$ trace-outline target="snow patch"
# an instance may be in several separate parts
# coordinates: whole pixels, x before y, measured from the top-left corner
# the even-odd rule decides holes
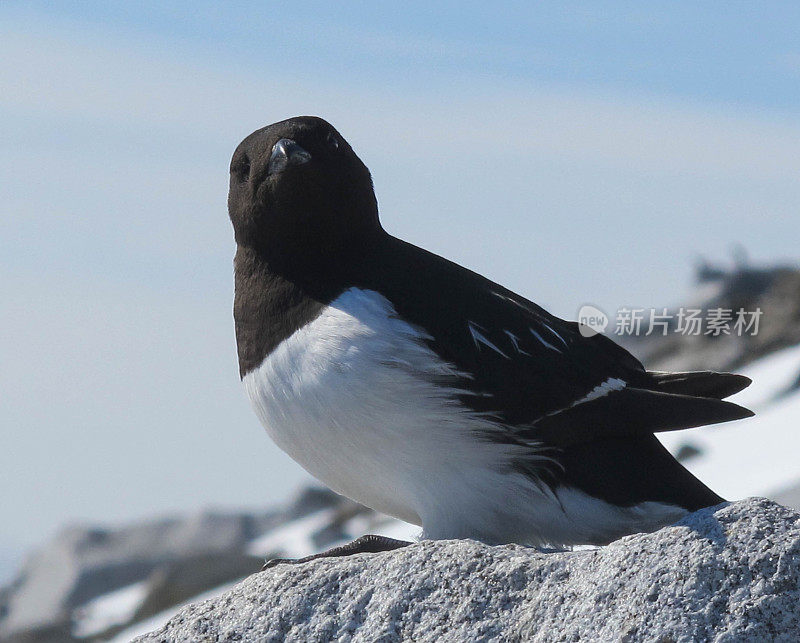
[[[247,553],[256,556],[280,555],[284,557],[298,558],[310,555],[318,551],[313,536],[320,530],[330,525],[334,515],[334,510],[325,509],[289,522],[275,529],[252,541],[247,548]]]
[[[73,619],[74,623],[72,632],[75,637],[82,638],[92,637],[105,631],[112,627],[124,624],[130,621],[147,596],[148,590],[148,581],[140,581],[94,598],[73,611]]]
[[[800,465],[797,458],[800,453],[800,395],[780,396],[800,374],[800,346],[794,346],[767,356],[748,365],[741,372],[753,380],[751,386],[728,399],[756,411],[755,417],[719,425],[684,431],[658,434],[659,439],[674,454],[683,443],[689,443],[701,450],[701,454],[684,463],[689,470],[716,492],[731,500],[757,495],[768,495],[791,486],[800,480]]]

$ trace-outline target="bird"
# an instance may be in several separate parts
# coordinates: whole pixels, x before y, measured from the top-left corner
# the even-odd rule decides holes
[[[683,467],[662,445],[655,434],[747,418],[753,412],[724,399],[751,384],[740,374],[705,371],[671,373],[649,371],[630,353],[603,334],[585,333],[580,323],[560,319],[524,297],[464,267],[388,234],[381,223],[371,173],[337,129],[317,116],[297,116],[258,129],[240,142],[231,159],[228,206],[235,242],[233,307],[240,377],[256,415],[276,445],[330,489],[375,510],[422,527],[422,539],[475,539],[489,544],[518,543],[534,546],[604,545],[627,534],[657,530],[694,511],[725,501]],[[347,545],[300,560],[398,548],[409,543],[369,534]]]

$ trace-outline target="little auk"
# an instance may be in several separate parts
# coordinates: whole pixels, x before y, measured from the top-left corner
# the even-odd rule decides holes
[[[724,399],[751,383],[742,375],[704,371],[675,373],[647,371],[636,358],[603,334],[582,333],[579,324],[555,317],[531,301],[474,272],[386,233],[381,224],[370,172],[339,132],[321,118],[304,116],[284,120],[255,131],[240,143],[232,157],[228,205],[236,242],[234,314],[240,376],[256,414],[274,442],[306,470],[335,491],[373,509],[421,527],[424,539],[471,538],[493,544],[514,542],[538,546],[607,543],[629,533],[654,530],[724,500],[687,471],[661,444],[654,434],[751,417],[752,412]],[[408,543],[370,534],[344,546],[304,559],[392,549]]]

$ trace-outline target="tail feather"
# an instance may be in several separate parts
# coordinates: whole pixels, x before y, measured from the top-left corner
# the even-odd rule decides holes
[[[563,467],[563,483],[577,487],[589,494],[619,506],[630,506],[649,501],[671,504],[692,511],[725,501],[683,467],[658,440],[654,433],[735,420],[754,415],[751,411],[723,399],[746,388],[752,380],[738,374],[698,371],[678,373],[649,372],[651,385],[640,388],[626,388],[574,407],[540,421],[536,426],[552,441],[559,440],[562,450],[559,460]]]
[[[632,436],[685,429],[746,418],[754,415],[752,411],[736,404],[715,398],[669,393],[658,390],[632,388],[628,387],[540,418],[535,424],[535,435],[549,443],[561,446],[606,437]]]
[[[695,397],[714,398],[720,400],[728,397],[746,388],[751,382],[750,378],[737,374],[708,371],[678,372],[674,373],[651,371],[649,374],[656,385],[654,390],[666,393],[685,395]]]
[[[653,435],[644,435],[631,438],[613,438],[575,444],[565,448],[562,457],[565,484],[576,486],[589,494],[617,505],[628,506],[647,501],[654,501],[677,505],[691,511],[725,502],[723,498],[716,494],[681,465]]]

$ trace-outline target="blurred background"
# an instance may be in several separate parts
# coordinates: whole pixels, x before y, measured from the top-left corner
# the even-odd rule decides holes
[[[800,480],[800,394],[794,394],[800,374],[800,109],[800,8],[794,3],[557,2],[531,3],[327,3],[93,2],[0,2],[0,259],[3,274],[0,391],[0,587],[0,638],[30,641],[127,638],[166,619],[182,603],[254,571],[265,556],[306,554],[370,529],[398,535],[414,532],[321,489],[265,436],[240,388],[232,320],[232,234],[226,210],[229,157],[238,142],[254,129],[297,114],[317,114],[334,123],[372,171],[384,226],[389,232],[476,270],[569,319],[587,302],[611,313],[622,307],[737,306],[764,309],[758,337],[633,337],[625,341],[652,368],[736,368],[757,380],[738,400],[760,412],[756,420],[667,436],[664,442],[715,490],[729,498],[766,494],[796,504]]]

